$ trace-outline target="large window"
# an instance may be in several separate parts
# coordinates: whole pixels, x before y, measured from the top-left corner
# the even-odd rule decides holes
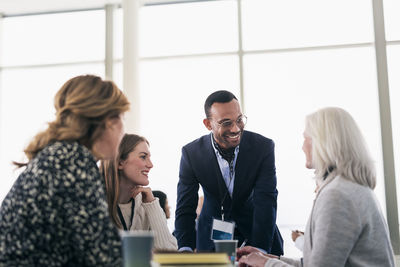
[[[3,35],[0,39],[2,43],[2,70],[0,74],[0,163],[0,202],[5,197],[19,172],[10,162],[14,161],[27,161],[22,151],[37,132],[45,128],[46,123],[54,119],[54,112],[53,101],[55,94],[65,81],[74,76],[89,73],[104,76],[104,11],[76,12],[45,15],[12,17],[3,19]]]
[[[3,39],[2,65],[6,67],[11,66],[39,65],[55,63],[80,62],[98,60],[103,60],[105,49],[104,11],[75,12],[43,15],[14,17],[4,19],[3,34],[8,37]]]
[[[331,45],[348,44],[372,41],[373,35],[371,1],[355,0],[350,1],[342,0],[330,1],[308,0],[299,1],[293,0],[268,1],[262,0],[242,0],[243,14],[243,46],[245,50],[274,49],[304,47],[311,47],[325,45]]]
[[[361,128],[377,165],[378,175],[378,185],[376,192],[384,209],[384,195],[379,116],[374,52],[372,44],[365,44],[373,42],[372,5],[367,1],[335,1],[323,2],[315,0],[300,1],[273,1],[250,0],[242,2],[243,17],[244,77],[244,91],[246,112],[249,118],[248,128],[274,139],[276,147],[276,161],[279,193],[277,222],[285,239],[286,253],[300,256],[300,252],[292,246],[290,235],[291,229],[304,229],[314,198],[315,183],[312,172],[304,167],[305,158],[301,149],[305,116],[319,108],[330,106],[343,107],[353,115]],[[356,101],[362,96],[363,101]]]
[[[384,8],[385,21],[386,33],[386,39],[389,41],[395,41],[399,42],[400,40],[400,28],[397,26],[400,25],[400,17],[398,16],[400,9],[400,2],[397,0],[383,0]]]

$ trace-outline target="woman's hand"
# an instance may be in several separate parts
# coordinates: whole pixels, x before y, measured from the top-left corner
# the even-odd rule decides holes
[[[244,246],[246,247],[239,248],[238,247],[236,251],[237,253],[237,258],[238,260],[243,256],[247,255],[253,252],[258,252],[263,253],[260,250],[254,247],[250,246]]]
[[[131,193],[133,198],[135,198],[140,192],[142,195],[142,202],[144,203],[148,203],[154,201],[155,199],[152,192],[151,188],[149,187],[136,186],[136,187],[132,189]]]
[[[294,230],[296,231],[292,231],[292,235],[290,236],[292,236],[292,240],[295,242],[298,237],[302,235],[305,235],[303,234],[305,233],[298,230]]]
[[[264,267],[269,258],[264,254],[260,252],[253,252],[247,255],[242,255],[239,261],[239,267],[251,266],[254,267]]]

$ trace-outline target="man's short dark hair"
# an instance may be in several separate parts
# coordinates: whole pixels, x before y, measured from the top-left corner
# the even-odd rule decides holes
[[[206,100],[204,106],[204,110],[207,118],[210,118],[210,112],[211,106],[215,103],[227,103],[233,100],[233,99],[237,100],[237,97],[236,99],[235,95],[228,91],[224,90],[219,90],[209,95]]]

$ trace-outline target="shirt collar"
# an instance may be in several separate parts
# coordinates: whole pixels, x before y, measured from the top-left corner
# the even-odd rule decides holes
[[[213,136],[213,135],[212,131],[210,135],[211,139],[211,143],[215,153],[217,156],[224,159],[228,162],[230,161],[222,155],[222,152],[220,147],[217,147],[218,145],[215,140]],[[232,162],[235,159],[239,151],[239,146],[241,145],[239,145],[235,147],[231,160]]]

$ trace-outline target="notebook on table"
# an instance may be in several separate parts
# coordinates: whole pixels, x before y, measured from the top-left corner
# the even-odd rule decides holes
[[[177,265],[195,265],[198,267],[201,265],[208,266],[212,265],[225,266],[230,264],[227,254],[223,253],[179,253],[155,253],[153,256],[153,262],[154,262],[162,266]]]

